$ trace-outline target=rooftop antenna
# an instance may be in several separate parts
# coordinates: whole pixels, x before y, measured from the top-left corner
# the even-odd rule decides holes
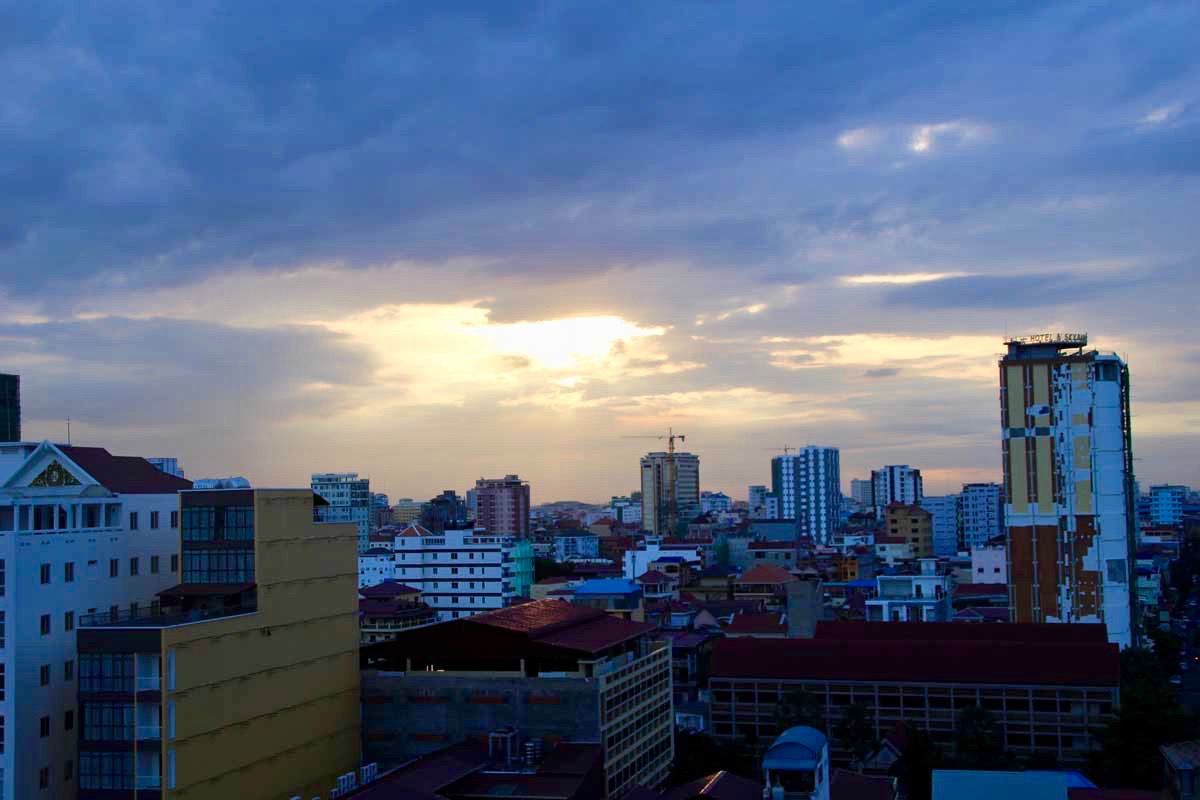
[[[69,447],[71,444],[70,419],[69,415],[66,420],[67,438],[67,443]]]

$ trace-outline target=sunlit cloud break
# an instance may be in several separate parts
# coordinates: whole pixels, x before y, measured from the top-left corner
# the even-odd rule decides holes
[[[844,277],[842,283],[848,285],[906,285],[923,283],[969,276],[968,272],[960,272],[952,271],[946,272],[885,273],[867,274]]]

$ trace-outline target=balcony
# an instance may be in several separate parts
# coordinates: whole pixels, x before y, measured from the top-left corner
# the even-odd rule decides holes
[[[157,675],[151,676],[138,676],[135,680],[135,690],[139,692],[156,691],[161,691],[161,676]]]
[[[153,775],[137,775],[135,782],[136,789],[140,790],[147,789],[161,789],[161,775]]]
[[[127,609],[114,612],[103,612],[81,616],[78,624],[78,628],[159,628],[207,621],[256,612],[258,603],[254,602],[228,605],[219,608],[205,607],[181,611],[173,607],[164,608],[151,606],[133,611]]]
[[[138,740],[157,740],[161,739],[161,725],[139,725],[136,727],[137,737]]]

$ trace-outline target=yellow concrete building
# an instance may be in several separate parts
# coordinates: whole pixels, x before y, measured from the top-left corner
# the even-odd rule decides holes
[[[356,529],[352,523],[315,524],[311,490],[220,490],[181,492],[181,584],[160,593],[161,603],[147,609],[119,610],[83,618],[79,631],[79,798],[193,799],[327,797],[342,775],[359,770],[360,730]]]
[[[892,503],[885,510],[885,527],[890,537],[900,537],[910,544],[915,558],[926,558],[934,556],[932,514],[919,506]]]

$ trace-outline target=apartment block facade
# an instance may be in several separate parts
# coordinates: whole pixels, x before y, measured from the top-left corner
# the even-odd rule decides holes
[[[894,502],[908,505],[919,505],[923,498],[923,483],[920,471],[907,465],[887,465],[878,470],[873,470],[871,476],[871,499],[876,519],[882,519],[886,508]]]
[[[1008,353],[999,363],[1006,534],[1009,562],[1010,605],[1015,622],[1104,622],[1111,641],[1127,647],[1137,641],[1133,560],[1136,538],[1129,398],[1128,367],[1116,355],[1084,350],[1088,338],[1082,334],[1046,334],[1007,342]]]
[[[529,739],[598,742],[603,746],[606,797],[617,798],[634,785],[657,787],[667,778],[673,757],[672,665],[670,643],[653,638],[654,625],[620,619],[598,608],[582,608],[557,600],[540,600],[451,622],[400,632],[394,640],[363,648],[363,720],[368,759],[386,768],[462,740],[486,741],[489,734],[510,726]]]
[[[509,606],[519,597],[528,596],[528,588],[532,581],[533,543],[510,536],[494,536],[483,530],[449,530],[436,534],[415,523],[396,536],[394,549],[394,579],[420,590],[422,600],[436,611],[439,620],[447,621]]]
[[[475,527],[484,529],[493,536],[510,536],[520,538],[528,538],[530,530],[530,485],[515,475],[508,475],[499,479],[478,479],[475,486]]]
[[[963,485],[960,496],[961,504],[962,545],[966,549],[985,546],[991,539],[1004,534],[1004,503],[1003,486],[993,483],[969,483]]]
[[[178,492],[191,484],[161,472],[141,458],[113,456],[102,448],[66,446],[43,442],[0,444],[0,616],[0,796],[7,798],[74,798],[81,773],[76,743],[81,719],[77,701],[79,665],[75,628],[91,613],[128,613],[130,608],[149,608],[158,592],[178,582]]]
[[[841,512],[840,469],[840,454],[837,448],[810,445],[800,449],[796,454],[786,454],[772,459],[772,493],[779,498],[781,518],[797,520],[801,534],[811,537],[816,543],[825,544],[831,542],[840,522]]]
[[[1150,487],[1150,509],[1151,523],[1156,526],[1170,526],[1182,524],[1183,519],[1183,507],[1188,495],[1188,487],[1181,485],[1155,485]]]
[[[899,721],[927,731],[935,743],[947,748],[953,746],[956,715],[967,707],[981,707],[993,713],[1004,749],[1019,756],[1046,755],[1065,765],[1082,765],[1119,708],[1120,657],[1118,647],[1106,641],[1102,625],[1051,626],[1020,624],[923,623],[919,625],[889,623],[820,622],[812,639],[729,638],[716,642],[710,676],[712,731],[719,738],[742,737],[764,742],[777,735],[778,706],[801,688],[813,696],[831,731],[849,704],[866,704],[879,740]],[[851,755],[834,742],[833,759],[845,763]]]
[[[919,506],[931,514],[932,522],[933,554],[939,556],[954,556],[961,547],[961,497],[957,495],[945,495],[943,496],[925,496]]]
[[[78,630],[79,796],[81,800],[164,798],[274,798],[327,796],[341,775],[358,770],[360,759],[358,600],[355,579],[356,528],[350,524],[316,524],[314,510],[319,497],[308,489],[190,490],[180,494],[182,582],[159,592],[160,603],[117,613],[99,613],[82,619]]]
[[[358,473],[314,473],[311,478],[311,489],[323,498],[328,504],[319,507],[320,522],[350,522],[356,525],[358,540],[358,549],[363,552],[369,548],[369,535],[371,531],[372,509],[372,495],[368,478],[359,478]]]

